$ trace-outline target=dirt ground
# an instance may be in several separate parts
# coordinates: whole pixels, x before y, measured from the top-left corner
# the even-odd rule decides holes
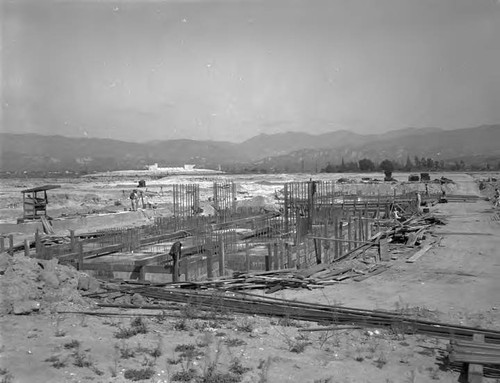
[[[313,383],[356,382],[463,382],[464,377],[460,370],[451,368],[446,362],[448,340],[419,335],[406,335],[394,329],[356,328],[319,331],[311,331],[317,324],[280,319],[227,314],[199,320],[196,307],[181,309],[170,302],[171,310],[131,310],[96,307],[92,299],[75,299],[72,290],[68,290],[71,300],[52,294],[40,310],[27,315],[0,315],[0,379],[4,382],[131,382],[135,370],[141,370],[146,382],[194,381],[199,382],[309,382]],[[415,263],[404,262],[417,249],[405,249],[395,253],[388,271],[359,282],[349,281],[315,290],[291,289],[274,293],[274,297],[369,309],[393,310],[433,320],[500,330],[500,211],[493,209],[489,201],[481,200],[473,203],[452,203],[435,205],[432,212],[447,219],[447,225],[435,227],[433,236],[441,241]],[[459,189],[478,196],[477,177],[465,175]],[[112,192],[94,193],[111,205],[122,192],[122,185],[107,188]],[[65,285],[76,289],[77,274],[72,275]],[[98,185],[78,189],[78,195],[92,192]],[[40,290],[50,283],[48,277],[42,282],[36,277]],[[11,189],[2,186],[2,194],[20,189],[11,184]],[[11,209],[3,204],[1,212]],[[205,379],[191,380],[195,375]],[[500,380],[486,379],[490,383]]]

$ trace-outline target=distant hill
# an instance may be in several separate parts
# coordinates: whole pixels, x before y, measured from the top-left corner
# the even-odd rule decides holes
[[[428,129],[424,131],[409,129],[385,133],[381,135],[363,136],[361,140],[329,148],[317,149],[303,149],[291,152],[284,155],[266,158],[253,163],[254,167],[276,171],[304,171],[309,172],[318,170],[329,164],[338,164],[342,161],[358,161],[363,158],[368,158],[376,162],[380,162],[386,158],[403,164],[408,157],[413,160],[414,156],[429,158],[440,161],[463,161],[470,164],[497,164],[500,160],[500,125],[489,125],[473,128],[450,130]]]
[[[214,169],[220,165],[226,169],[235,171],[256,168],[267,171],[317,171],[329,163],[337,164],[343,161],[356,161],[367,157],[378,163],[386,158],[404,163],[408,156],[429,157],[438,160],[468,159],[475,162],[500,160],[500,125],[489,125],[472,128],[453,130],[443,130],[435,128],[409,128],[376,135],[362,135],[342,130],[318,135],[296,132],[273,134],[261,134],[239,144],[221,141],[174,140],[143,143],[133,143],[109,139],[77,138],[31,134],[20,134],[0,133],[0,167],[2,171],[21,172],[26,170],[45,171],[98,171],[132,169],[143,169],[146,164],[157,163],[161,166],[180,166],[187,163]]]

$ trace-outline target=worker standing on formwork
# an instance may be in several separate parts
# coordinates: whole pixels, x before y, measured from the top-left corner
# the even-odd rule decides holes
[[[179,280],[180,273],[179,266],[179,262],[181,257],[181,253],[182,243],[179,241],[175,241],[177,242],[174,242],[169,252],[169,254],[172,258],[173,263],[172,270],[172,282],[178,282]]]
[[[137,190],[134,189],[131,193],[129,197],[131,201],[131,209],[132,211],[136,211],[138,207],[139,197]]]

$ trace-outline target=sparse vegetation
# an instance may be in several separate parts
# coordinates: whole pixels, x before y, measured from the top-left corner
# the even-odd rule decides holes
[[[64,348],[67,349],[78,349],[80,346],[80,342],[77,340],[72,340],[69,342],[64,344]]]
[[[0,368],[0,374],[1,378],[0,383],[13,383],[14,381],[14,376],[8,369],[4,368]]]
[[[74,359],[73,365],[77,367],[83,368],[84,367],[92,367],[93,363],[86,353],[84,353],[77,349],[72,355]]]
[[[241,321],[238,321],[235,326],[235,330],[242,332],[247,332],[251,333],[254,329],[255,323],[255,321],[250,319],[251,318],[245,318]]]
[[[380,354],[380,355],[377,359],[373,361],[376,367],[380,369],[382,369],[387,363],[387,359],[384,354]]]
[[[129,380],[134,381],[146,380],[152,378],[155,374],[155,370],[149,367],[148,368],[140,369],[129,369],[125,370],[124,375],[125,378]]]
[[[135,350],[129,347],[127,346],[129,345],[124,345],[124,346],[119,348],[120,356],[123,359],[127,359],[131,358],[135,356]]]
[[[179,356],[182,358],[186,359],[191,360],[197,357],[198,356],[202,356],[205,354],[201,351],[196,349],[196,346],[192,344],[183,344],[175,347],[175,352],[180,352]]]
[[[187,331],[190,329],[188,321],[186,318],[182,318],[174,322],[173,326],[175,330],[180,331]]]
[[[240,359],[238,358],[233,358],[229,366],[229,372],[237,376],[242,375],[251,370],[251,368],[246,367],[242,364]]]
[[[146,334],[148,331],[147,327],[143,321],[142,317],[138,317],[133,320],[132,319],[131,326],[128,328],[119,328],[119,330],[114,334],[115,338],[122,339],[127,339],[132,337],[138,334]]]
[[[50,362],[53,368],[59,369],[67,366],[67,359],[63,360],[60,360],[59,357],[55,356],[48,357],[50,358],[45,359],[45,362]]]
[[[190,370],[185,370],[177,372],[172,375],[172,379],[173,381],[182,382],[189,382],[193,380],[197,377],[197,371],[193,369],[188,369]]]

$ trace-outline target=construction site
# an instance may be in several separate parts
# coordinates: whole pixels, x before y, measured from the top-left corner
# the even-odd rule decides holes
[[[318,175],[186,176],[140,180],[124,177],[88,177],[72,180],[9,180],[1,186],[0,263],[2,345],[0,354],[3,381],[98,382],[346,382],[500,382],[500,290],[498,249],[500,245],[500,210],[493,207],[492,199],[499,175],[450,173],[409,181],[413,177],[403,173],[388,183],[361,175]]]

